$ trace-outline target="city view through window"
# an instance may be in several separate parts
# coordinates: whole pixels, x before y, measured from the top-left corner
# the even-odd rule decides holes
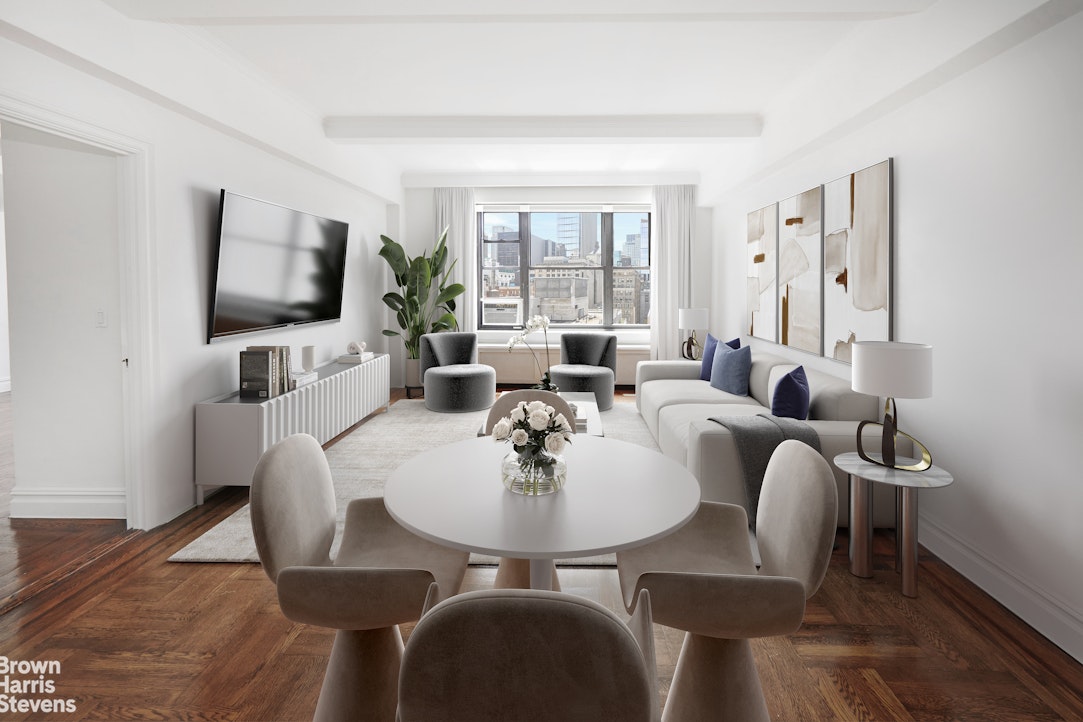
[[[650,274],[650,214],[645,211],[621,212],[479,212],[480,251],[481,327],[519,326],[532,315],[546,315],[554,325],[628,326],[649,324]]]

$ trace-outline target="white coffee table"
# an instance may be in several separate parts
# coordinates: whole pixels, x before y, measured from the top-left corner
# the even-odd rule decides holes
[[[595,394],[591,392],[559,392],[559,396],[584,411],[586,422],[586,430],[576,432],[597,436],[604,436],[602,421]]]
[[[655,451],[622,441],[578,433],[565,451],[568,473],[566,485],[560,492],[538,497],[524,496],[505,490],[500,479],[500,463],[510,447],[487,436],[468,439],[425,451],[399,466],[386,481],[384,492],[386,509],[401,525],[425,539],[457,549],[495,556],[530,560],[531,588],[551,589],[555,559],[591,556],[627,549],[659,539],[685,524],[696,513],[700,498],[699,483],[685,467]]]

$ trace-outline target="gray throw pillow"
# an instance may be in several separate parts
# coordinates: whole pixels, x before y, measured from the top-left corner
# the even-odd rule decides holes
[[[747,346],[735,350],[730,348],[725,344],[717,344],[711,372],[710,385],[723,391],[740,396],[748,396],[748,385],[751,366],[751,347]]]

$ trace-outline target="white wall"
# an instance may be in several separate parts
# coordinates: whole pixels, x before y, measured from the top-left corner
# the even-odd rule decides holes
[[[1073,212],[1083,194],[1083,144],[1078,133],[1083,115],[1083,85],[1077,81],[1083,62],[1083,16],[1076,15],[910,102],[728,196],[715,210],[715,228],[724,282],[717,283],[712,316],[721,335],[737,335],[742,329],[745,216],[749,211],[893,156],[895,160],[895,340],[931,343],[934,348],[934,397],[899,403],[901,426],[931,447],[934,462],[955,474],[954,486],[921,494],[921,542],[1074,656],[1083,660],[1083,575],[1081,571],[1083,493],[1077,447],[1083,434],[1082,338],[1076,327],[1081,308],[1076,276],[1083,265],[1083,249]],[[796,352],[783,352],[845,377],[850,367]]]
[[[145,428],[139,429],[148,470],[141,525],[149,528],[169,520],[194,504],[193,465],[193,404],[238,387],[237,353],[248,344],[316,345],[322,361],[343,352],[349,340],[365,339],[375,351],[387,348],[379,331],[384,322],[380,297],[385,289],[378,257],[379,236],[388,222],[386,202],[348,182],[339,181],[301,161],[270,151],[243,135],[225,132],[214,124],[105,81],[21,43],[0,39],[0,68],[19,68],[19,72],[0,74],[0,118],[13,107],[68,125],[101,130],[145,146],[148,188],[146,215],[152,278],[146,280],[155,302],[151,324],[152,350],[148,358],[132,358],[151,379],[151,396],[145,399]],[[350,222],[343,322],[266,333],[209,345],[205,343],[213,239],[215,230],[218,190],[223,187],[240,193]],[[223,95],[220,102],[227,103],[236,96]],[[77,285],[78,276],[66,280]]]

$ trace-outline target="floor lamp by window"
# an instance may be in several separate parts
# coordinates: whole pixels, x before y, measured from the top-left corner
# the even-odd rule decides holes
[[[895,398],[929,398],[932,394],[932,347],[924,344],[889,342],[855,342],[852,347],[852,390],[885,398],[883,424],[872,421],[862,421],[857,428],[857,449],[861,458],[868,462],[888,467],[912,471],[923,471],[931,467],[931,456],[927,448],[913,437],[898,429],[898,416]],[[862,447],[862,428],[869,424],[882,426],[881,459],[868,456]],[[912,464],[897,464],[895,441],[897,433],[909,438],[922,458]]]
[[[703,348],[695,336],[695,329],[706,329],[708,321],[708,312],[706,308],[688,308],[679,310],[678,325],[680,330],[690,330],[691,334],[682,347],[682,356],[687,359],[699,360]]]

